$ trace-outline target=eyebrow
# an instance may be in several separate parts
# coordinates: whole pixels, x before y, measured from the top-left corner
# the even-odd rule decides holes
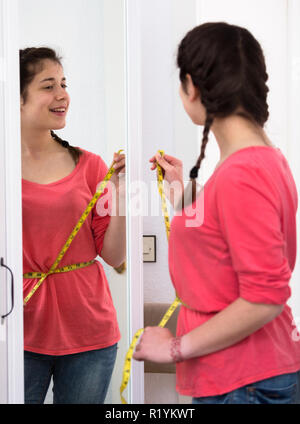
[[[41,81],[39,82],[42,83],[48,81],[55,81],[55,78],[47,78]],[[62,77],[62,81],[66,81],[66,80],[65,76],[63,79]]]

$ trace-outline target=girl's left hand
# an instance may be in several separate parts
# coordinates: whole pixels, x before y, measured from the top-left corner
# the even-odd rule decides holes
[[[166,328],[158,327],[146,327],[137,346],[133,355],[133,358],[138,361],[147,360],[154,362],[161,363],[170,363],[174,362],[171,356],[171,341],[174,337],[170,331]]]

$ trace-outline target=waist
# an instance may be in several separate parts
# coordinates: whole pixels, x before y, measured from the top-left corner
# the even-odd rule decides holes
[[[53,271],[49,273],[50,272],[44,272],[36,271],[25,273],[23,274],[23,278],[26,279],[41,278],[45,276],[46,275],[63,273],[72,271],[89,266],[95,263],[96,261],[94,258],[93,260],[86,262],[82,262],[65,266],[60,268],[57,268]]]

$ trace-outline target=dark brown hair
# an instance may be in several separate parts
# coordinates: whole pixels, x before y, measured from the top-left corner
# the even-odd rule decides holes
[[[206,120],[204,126],[201,153],[195,166],[190,173],[190,179],[196,180],[201,163],[205,156],[205,151],[211,126],[215,117],[224,118],[234,114],[242,116],[263,127],[269,116],[267,100],[267,94],[269,90],[266,84],[268,78],[263,51],[260,45],[250,32],[244,28],[222,22],[215,23],[205,23],[188,32],[179,45],[177,57],[177,63],[180,73],[180,79],[184,89],[186,81],[187,73],[191,76],[193,83],[199,90],[202,103],[206,110]]]
[[[40,48],[31,47],[23,50],[19,50],[20,68],[20,93],[25,103],[27,99],[27,88],[34,78],[36,74],[42,71],[43,67],[43,61],[47,59],[57,63],[62,66],[61,59],[53,49],[46,47],[38,47]],[[68,149],[73,158],[76,164],[78,161],[80,156],[83,152],[78,148],[69,145],[67,141],[63,140],[56,134],[51,130],[51,135],[53,139],[64,147]]]

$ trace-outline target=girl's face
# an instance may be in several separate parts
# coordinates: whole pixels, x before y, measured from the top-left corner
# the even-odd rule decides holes
[[[70,98],[66,90],[66,80],[64,76],[63,69],[61,65],[51,60],[47,59],[43,61],[43,68],[41,72],[37,73],[32,81],[26,88],[27,94],[26,103],[21,96],[21,117],[22,127],[44,130],[52,130],[64,128],[66,124],[66,116],[70,102]]]

